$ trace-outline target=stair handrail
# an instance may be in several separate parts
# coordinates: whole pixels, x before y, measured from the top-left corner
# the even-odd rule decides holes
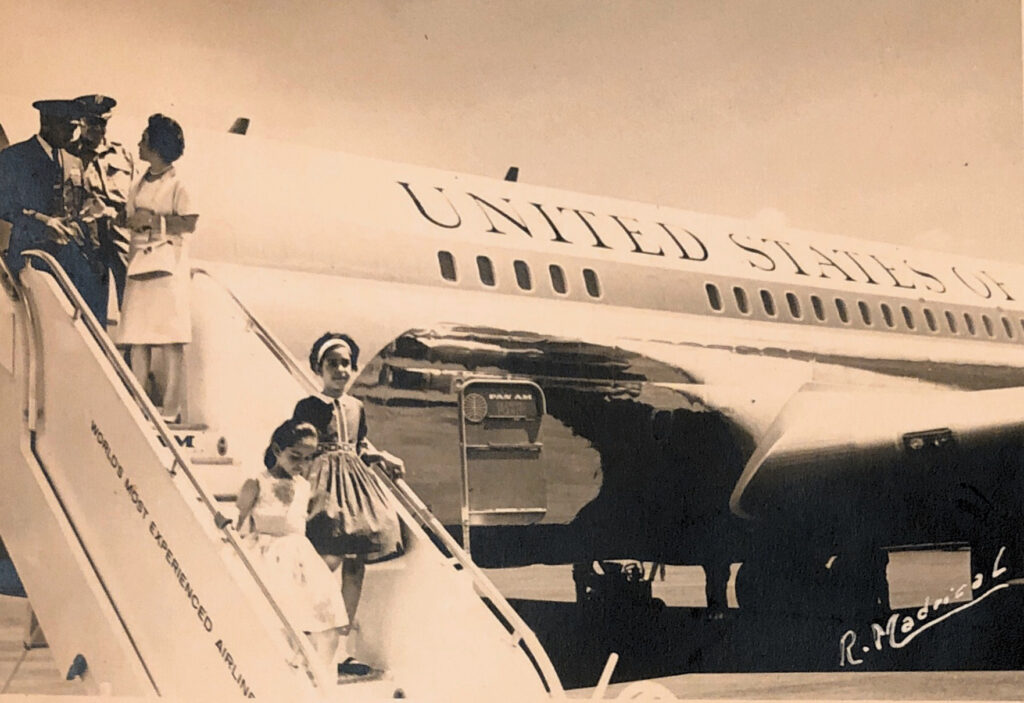
[[[149,668],[143,660],[137,645],[112,598],[105,584],[89,554],[61,496],[57,494],[56,489],[38,454],[36,443],[36,434],[35,421],[38,416],[38,408],[35,390],[37,384],[33,381],[38,373],[38,365],[36,349],[37,340],[33,334],[26,335],[28,372],[25,379],[26,393],[22,421],[28,434],[28,448],[42,471],[54,494],[61,511],[91,567],[100,587],[111,601],[110,605],[128,640],[139,661],[145,675],[156,694],[160,696],[160,690]],[[0,257],[0,283],[13,303],[21,303],[21,308],[26,320],[25,328],[36,332],[35,313],[25,297],[20,292],[18,280],[2,257]]]
[[[392,480],[376,463],[370,467],[382,481],[391,487],[392,491],[426,531],[433,535],[464,570],[472,576],[474,584],[490,602],[504,621],[503,625],[514,641],[521,641],[521,645],[534,667],[541,676],[542,681],[548,692],[554,694],[563,692],[558,674],[532,629],[523,620],[486,575],[444,527],[402,477]]]
[[[413,516],[423,529],[440,542],[461,568],[471,575],[473,581],[504,621],[503,625],[514,639],[520,640],[524,651],[538,673],[546,689],[553,694],[562,694],[561,682],[555,669],[535,634],[471,558],[431,512],[419,497],[403,479],[392,480],[376,465],[369,466]],[[258,320],[232,291],[204,269],[194,267],[191,273],[205,275],[231,297],[246,318],[247,323],[268,349],[291,374],[308,392],[317,393],[321,390],[307,370],[299,364],[289,350]]]
[[[179,450],[165,422],[132,372],[125,366],[125,362],[67,274],[53,255],[40,250],[26,250],[21,254],[29,260],[38,260],[48,267],[49,271],[41,271],[52,276],[73,307],[73,318],[82,320],[86,329],[101,352],[106,358],[137,406],[156,429],[165,448],[170,451],[174,459],[168,471],[173,477],[177,465],[191,483],[203,505],[209,510],[218,530],[250,575],[280,621],[291,645],[297,648],[302,657],[305,670],[317,687],[326,690],[319,668],[311,663],[317,660],[306,651],[307,639],[296,631],[276,600],[269,591],[232,531],[228,529],[230,523],[217,508],[190,469],[190,465]]]
[[[27,389],[23,414],[23,420],[31,433],[35,432],[35,425],[38,415],[35,380],[38,372],[35,348],[36,341],[32,335],[27,335],[28,351],[26,382]],[[27,327],[34,331],[36,327],[33,310],[21,294],[17,275],[11,271],[4,257],[0,257],[0,283],[12,302],[22,303],[22,309],[27,319]]]
[[[0,285],[11,300],[16,302],[20,299],[17,288],[17,284],[12,273],[3,258],[0,256]]]
[[[220,282],[217,278],[201,267],[194,267],[190,270],[193,278],[198,274],[207,278],[229,296],[243,314],[249,327],[272,354],[290,373],[293,377],[304,385],[306,391],[312,393],[318,393],[320,389],[294,357],[256,317],[228,286]]]

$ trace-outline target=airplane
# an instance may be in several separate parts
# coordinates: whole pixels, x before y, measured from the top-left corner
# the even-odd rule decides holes
[[[361,370],[351,391],[365,403],[372,440],[405,460],[410,484],[449,531],[472,537],[472,558],[482,566],[588,562],[621,558],[705,566],[710,605],[721,606],[730,563],[743,562],[736,585],[741,605],[805,609],[842,601],[875,607],[883,599],[886,548],[918,544],[969,544],[979,565],[1004,545],[1015,555],[1022,420],[1015,408],[1024,397],[1024,269],[1017,266],[538,186],[510,177],[499,179],[346,155],[266,140],[234,135],[191,135],[179,169],[202,220],[195,238],[194,267],[218,282],[298,359],[324,330],[348,331],[362,347]],[[292,399],[268,399],[257,409],[214,400],[213,377],[245,374],[229,355],[213,358],[193,347],[189,360],[190,422],[208,429],[176,435],[182,446],[217,443],[254,456],[274,421],[290,414]],[[240,485],[239,471],[217,477],[218,485]]]
[[[1015,555],[1022,420],[1016,408],[1024,383],[1024,270],[1018,266],[542,187],[507,177],[503,180],[321,151],[247,137],[191,147],[183,169],[204,223],[196,239],[196,265],[219,279],[301,359],[310,342],[326,329],[346,330],[363,346],[362,369],[352,391],[365,401],[373,440],[406,460],[412,485],[452,533],[472,524],[473,558],[486,567],[633,558],[673,564],[702,564],[708,576],[709,600],[721,605],[731,562],[741,562],[740,602],[807,608],[809,602],[884,602],[885,549],[896,545],[969,543],[980,565],[1004,545]],[[521,380],[537,384],[544,403],[539,452],[513,448],[467,458],[471,380]]]

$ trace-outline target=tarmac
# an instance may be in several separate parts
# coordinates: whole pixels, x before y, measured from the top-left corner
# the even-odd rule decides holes
[[[704,577],[700,567],[667,567],[665,579],[652,582],[653,595],[665,602],[663,608],[620,611],[597,623],[576,604],[570,565],[513,568],[487,571],[490,577],[538,634],[571,698],[590,698],[611,653],[619,658],[605,695],[630,697],[644,692],[690,700],[1017,700],[1024,698],[1024,631],[1019,614],[1024,611],[1024,588],[1015,582],[981,600],[944,603],[940,609],[924,610],[925,619],[917,619],[924,599],[950,590],[946,585],[962,577],[962,566],[919,553],[904,560],[905,574],[890,573],[891,600],[905,607],[859,623],[834,617],[752,615],[736,608],[735,593],[730,585],[730,610],[721,621],[706,618],[703,593]],[[46,648],[24,648],[29,604],[23,599],[0,596],[0,693],[40,696],[74,696],[86,693],[79,681],[66,681]],[[919,632],[909,641],[898,631],[907,616]],[[887,615],[896,615],[898,624],[889,633]],[[850,646],[850,631],[856,633],[856,645]]]

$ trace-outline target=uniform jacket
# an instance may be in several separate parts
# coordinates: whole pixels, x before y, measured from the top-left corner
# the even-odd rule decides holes
[[[97,149],[95,155],[84,167],[84,182],[88,193],[116,211],[120,216],[124,213],[135,176],[134,161],[129,151],[121,143],[104,141]],[[126,227],[107,221],[102,223],[100,239],[103,244],[114,248],[118,257],[123,262],[127,261],[131,232]],[[74,155],[81,157],[83,152],[73,144],[71,150]]]
[[[0,217],[13,225],[5,260],[12,271],[18,271],[25,265],[21,252],[27,249],[40,248],[58,256],[61,247],[52,241],[45,225],[21,212],[26,209],[52,216],[62,217],[80,214],[74,211],[81,203],[84,193],[81,162],[65,150],[58,149],[60,163],[56,163],[36,138],[32,137],[0,151]]]

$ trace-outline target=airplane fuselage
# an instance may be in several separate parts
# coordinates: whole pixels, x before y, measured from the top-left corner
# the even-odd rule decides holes
[[[229,137],[209,150],[192,150],[206,165],[182,170],[201,212],[196,264],[214,272],[300,357],[324,329],[349,331],[363,346],[364,372],[352,390],[368,401],[372,436],[408,461],[411,480],[447,525],[458,522],[456,396],[427,377],[468,377],[477,372],[535,379],[549,396],[551,447],[546,452],[550,506],[541,524],[564,526],[596,514],[633,513],[630,539],[651,532],[647,513],[671,514],[673,540],[697,518],[732,520],[725,505],[744,463],[787,399],[808,383],[857,388],[976,390],[1024,385],[1024,269],[1001,262],[989,262],[557,190]],[[683,547],[668,560],[686,561]],[[673,550],[664,544],[642,552]]]

